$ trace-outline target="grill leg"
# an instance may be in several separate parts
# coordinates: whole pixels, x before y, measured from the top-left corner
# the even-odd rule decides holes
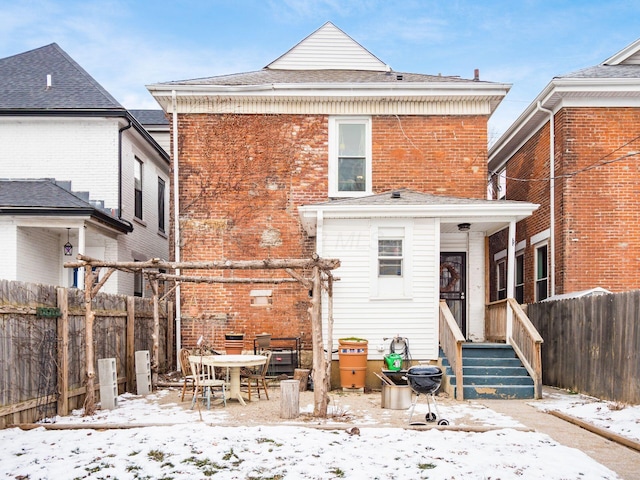
[[[412,404],[410,416],[409,423],[410,425],[411,423],[415,407],[418,400],[419,394],[420,393],[416,393],[416,395],[415,399]]]

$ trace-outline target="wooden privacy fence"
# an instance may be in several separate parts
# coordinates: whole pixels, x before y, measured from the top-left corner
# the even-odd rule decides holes
[[[17,423],[27,423],[60,415],[67,415],[71,410],[82,407],[86,392],[85,381],[86,370],[84,338],[85,313],[83,290],[0,280],[0,428]],[[118,392],[136,392],[135,350],[152,350],[154,325],[152,299],[104,294],[97,294],[92,303],[96,316],[93,332],[96,363],[99,358],[116,358]],[[160,304],[159,371],[167,371],[173,364],[173,309],[171,303],[164,302]],[[99,392],[99,382],[95,387]]]
[[[542,357],[544,366],[543,379],[544,384],[568,389],[612,401],[634,404],[640,404],[640,290],[622,293],[602,295],[529,304],[527,312],[530,319],[545,340],[542,349]]]

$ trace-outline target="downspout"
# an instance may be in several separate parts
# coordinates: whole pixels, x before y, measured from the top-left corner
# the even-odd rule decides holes
[[[118,219],[130,225],[133,230],[133,225],[128,221],[122,218],[122,205],[123,189],[122,166],[123,162],[122,147],[122,133],[126,130],[132,127],[132,123],[129,119],[125,117],[128,123],[127,125],[119,129],[118,134],[118,201]]]
[[[554,116],[553,111],[542,107],[541,102],[537,101],[537,109],[548,114],[550,127],[549,139],[550,145],[549,149],[550,161],[549,167],[550,187],[550,196],[549,200],[550,204],[550,237],[549,241],[550,259],[550,270],[549,274],[550,280],[550,289],[549,296],[555,295],[555,273],[556,269],[555,254],[555,133]]]
[[[180,238],[179,209],[179,180],[178,127],[177,98],[175,89],[172,93],[173,157],[173,180],[174,206],[174,261],[177,263],[181,261]],[[180,283],[177,283],[175,293],[176,300],[175,311],[176,319],[175,323],[176,331],[176,357],[181,348],[181,294]],[[178,277],[181,273],[181,269],[177,268],[175,272]],[[177,369],[180,369],[179,358],[177,364]]]

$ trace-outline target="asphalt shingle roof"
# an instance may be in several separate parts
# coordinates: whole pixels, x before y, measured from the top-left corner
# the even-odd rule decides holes
[[[198,85],[240,86],[274,84],[355,83],[438,83],[442,82],[457,83],[466,83],[475,81],[453,76],[447,76],[397,72],[388,72],[357,70],[274,70],[266,68],[258,71],[225,75],[188,80],[167,82],[165,84]]]
[[[0,59],[0,109],[7,110],[26,109],[49,110],[67,109],[110,110],[124,110],[123,106],[116,100],[94,79],[54,42],[52,44],[6,58]],[[51,75],[51,87],[47,87],[47,75]]]
[[[556,77],[557,78],[600,78],[604,79],[623,78],[640,78],[640,65],[628,64],[630,65],[604,65],[599,65],[585,68]]]
[[[163,110],[161,109],[137,109],[128,111],[143,125],[168,125],[169,122]]]
[[[369,206],[412,205],[416,206],[425,205],[467,205],[471,204],[486,205],[495,204],[497,200],[475,199],[429,194],[406,189],[397,189],[378,194],[360,197],[335,199],[325,202],[318,203],[313,205],[322,205]],[[512,203],[517,204],[520,202],[514,201],[501,201],[501,203]],[[393,195],[395,191],[397,196]]]
[[[36,208],[79,209],[94,208],[90,203],[80,198],[57,184],[53,180],[47,179],[39,179],[37,180],[0,180],[0,208],[6,208],[10,207],[19,208],[31,207]]]

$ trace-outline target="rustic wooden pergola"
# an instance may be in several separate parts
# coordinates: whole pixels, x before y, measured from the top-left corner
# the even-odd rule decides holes
[[[154,327],[151,365],[153,384],[157,385],[157,375],[159,360],[159,303],[174,291],[179,283],[227,283],[250,284],[275,284],[291,282],[299,282],[312,294],[309,312],[312,329],[312,376],[314,383],[314,416],[323,417],[327,416],[328,394],[330,388],[333,317],[333,286],[334,278],[331,272],[340,266],[339,259],[324,259],[315,254],[309,259],[275,259],[236,261],[229,260],[196,262],[170,262],[157,259],[141,262],[114,262],[97,259],[79,254],[76,262],[64,263],[66,268],[84,268],[85,338],[86,368],[86,396],[84,404],[85,415],[92,415],[95,411],[95,378],[93,338],[93,327],[95,316],[91,303],[114,271],[135,272],[142,272],[148,279],[153,295],[153,309]],[[167,274],[161,271],[175,271],[182,272],[184,270],[278,270],[286,272],[289,276],[280,278],[204,276]],[[328,317],[327,334],[329,345],[325,350],[322,331],[321,296],[323,288],[328,294]],[[161,297],[159,295],[159,281],[171,281],[175,286]],[[312,270],[311,278],[304,277],[300,270]],[[107,269],[102,277],[98,282],[99,275],[93,272]]]

